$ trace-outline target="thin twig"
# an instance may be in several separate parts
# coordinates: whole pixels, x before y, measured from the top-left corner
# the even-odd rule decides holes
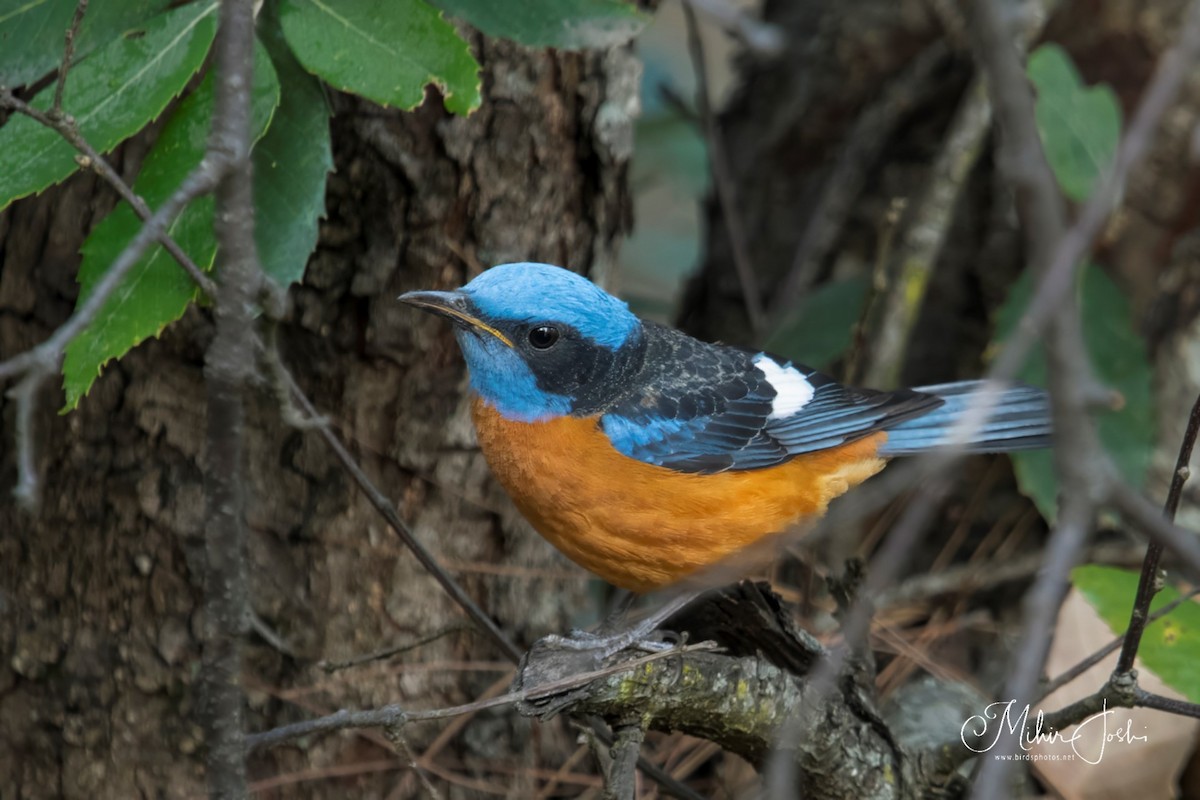
[[[94,321],[108,300],[149,247],[162,236],[167,227],[189,201],[212,190],[228,168],[226,161],[206,156],[164,204],[142,227],[93,288],[91,292],[71,316],[46,340],[34,347],[0,363],[0,381],[24,373],[23,385],[15,390],[18,402],[17,431],[19,482],[15,490],[19,502],[28,509],[34,508],[38,492],[38,483],[32,450],[32,409],[30,405],[21,406],[22,395],[31,396],[42,382],[57,373],[67,346]]]
[[[19,505],[28,511],[32,511],[37,506],[40,493],[40,483],[36,466],[35,449],[34,406],[42,378],[37,371],[30,371],[7,395],[16,402],[14,436],[17,453],[18,480],[13,493]]]
[[[421,711],[407,711],[398,704],[362,711],[343,710],[327,716],[283,726],[245,737],[247,751],[273,746],[301,737],[353,728],[369,728],[402,725],[409,722],[441,720],[524,701],[548,697],[614,675],[629,671],[659,660],[693,652],[713,652],[717,646],[711,642],[701,642],[650,654],[616,664],[491,698],[445,708]]]
[[[296,651],[286,639],[266,622],[254,609],[250,608],[248,612],[248,621],[250,629],[259,635],[267,644],[280,653],[293,658],[297,657]]]
[[[1136,693],[1136,706],[1161,710],[1177,715],[1195,718],[1200,718],[1200,705],[1152,693],[1139,689]]]
[[[680,800],[704,800],[704,797],[683,783],[666,770],[643,755],[638,755],[637,766],[645,776],[657,783],[664,793]],[[589,724],[591,733],[600,741],[611,746],[615,740],[612,733],[605,729],[602,722],[594,717],[590,717]]]
[[[204,373],[208,398],[205,479],[207,501],[205,541],[204,599],[205,627],[199,697],[206,744],[207,781],[210,797],[234,799],[247,796],[245,753],[245,701],[241,681],[242,655],[250,611],[246,561],[245,391],[251,383],[257,346],[254,324],[254,302],[262,277],[254,236],[252,165],[250,158],[252,113],[251,96],[254,60],[254,0],[222,0],[215,45],[216,94],[206,156],[230,165],[216,188],[214,223],[221,279],[214,308],[215,334],[206,352]]]
[[[1042,689],[1042,698],[1050,695],[1063,686],[1067,685],[1102,661],[1109,655],[1119,649],[1125,640],[1124,634],[1116,637],[1107,644],[1051,680]],[[1146,621],[1148,625],[1167,615],[1179,606],[1200,596],[1200,587],[1182,595],[1164,605],[1149,616]]]
[[[113,293],[151,245],[159,239],[166,228],[191,200],[212,191],[229,168],[227,161],[208,154],[164,204],[146,222],[94,287],[88,297],[77,309],[74,314],[47,339],[35,347],[0,363],[0,380],[34,369],[46,374],[56,372],[66,346],[93,321]]]
[[[60,117],[62,113],[62,104],[64,88],[69,70],[72,65],[76,45],[76,41],[88,4],[88,0],[78,0],[71,24],[65,35],[65,43],[63,56],[58,73],[52,108],[50,112],[52,117]]]
[[[152,211],[111,166],[103,156],[95,150],[82,134],[75,119],[68,115],[53,116],[30,106],[5,90],[0,92],[0,108],[8,108],[25,115],[57,132],[81,154],[75,158],[82,168],[91,168],[126,201],[143,222],[148,222],[152,216]],[[193,260],[185,253],[164,228],[156,239],[180,265],[206,296],[215,297],[215,284]]]
[[[965,594],[993,589],[1001,585],[1030,579],[1041,569],[1046,557],[1044,550],[1037,550],[1015,557],[957,565],[934,572],[916,575],[882,594],[876,601],[881,608],[924,602],[944,595]],[[1103,544],[1090,547],[1085,556],[1086,563],[1128,564],[1136,560],[1142,548],[1129,544]]]
[[[1034,99],[1003,11],[995,1],[977,4],[972,29],[976,54],[985,71],[1001,135],[999,148],[1002,171],[1016,193],[1027,258],[1040,282],[1030,308],[994,368],[1015,369],[1025,358],[1020,336],[1026,335],[1025,351],[1044,327],[1056,443],[1055,466],[1062,490],[1059,522],[1049,541],[1047,563],[1024,602],[1022,638],[1014,654],[1005,692],[1017,708],[1032,700],[1051,641],[1056,612],[1067,591],[1069,571],[1079,559],[1095,519],[1097,474],[1103,475],[1101,453],[1083,398],[1094,380],[1082,338],[1077,304],[1065,293],[1054,301],[1055,315],[1040,319],[1032,313],[1052,292],[1050,267],[1066,231],[1066,207],[1043,151],[1034,116]],[[971,793],[978,800],[1000,796],[1007,784],[1007,772],[1020,738],[1008,736],[981,766]],[[1071,263],[1066,273],[1073,276],[1075,264]]]
[[[1086,497],[1067,497],[1062,505],[1059,522],[1049,541],[1046,564],[1024,601],[1022,639],[1018,645],[1003,697],[1012,699],[1015,707],[1022,708],[1036,695],[1038,680],[1052,641],[1059,606],[1067,593],[1070,571],[1078,562],[1094,520],[1095,507]],[[1018,737],[1008,737],[993,750],[994,759],[986,759],[975,783],[976,796],[991,796],[993,781],[1005,786],[1003,776],[1005,759],[1018,745]],[[1002,765],[997,768],[987,766],[992,760]]]
[[[703,125],[709,156],[714,188],[730,241],[735,270],[739,280],[748,321],[756,340],[764,334],[766,322],[762,299],[750,259],[747,239],[736,196],[735,184],[725,149],[722,135],[717,124],[711,102],[704,47],[693,7],[685,1],[683,7],[687,28],[688,46],[697,83],[697,108]]]
[[[1165,547],[1160,541],[1151,540],[1147,547],[1129,623],[1115,671],[1116,675],[1132,672],[1144,630],[1147,624],[1152,600],[1162,587],[1162,578],[1159,571],[1159,563]],[[1197,397],[1192,408],[1178,455],[1163,514],[1168,523],[1174,521],[1184,484],[1189,476],[1189,464],[1197,436],[1200,431],[1200,396]]]
[[[316,665],[327,673],[331,673],[341,670],[389,658],[395,655],[417,649],[452,634],[473,629],[473,626],[461,623],[455,623],[414,640],[403,644],[377,650],[367,654],[343,661],[321,661]]]
[[[390,501],[373,483],[328,425],[316,425],[315,429],[370,502],[384,518],[393,531],[448,594],[507,657],[516,663],[523,653],[438,562],[399,515]],[[303,392],[279,359],[272,359],[273,368],[281,370],[279,377],[289,388],[296,401],[308,419],[315,420],[321,418],[311,401]]]
[[[1170,486],[1167,498],[1164,505],[1164,519],[1174,523],[1185,485],[1190,476],[1190,462],[1196,441],[1200,432],[1200,395],[1198,395],[1191,410]]]

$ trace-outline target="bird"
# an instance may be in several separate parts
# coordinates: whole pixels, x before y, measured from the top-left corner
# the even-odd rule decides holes
[[[701,341],[673,328],[637,317],[627,304],[579,274],[554,265],[527,262],[495,265],[455,291],[407,291],[398,300],[451,321],[468,370],[473,419],[480,448],[494,475],[532,526],[571,560],[614,585],[640,595],[677,584],[775,536],[821,518],[831,501],[882,470],[890,458],[921,453],[944,445],[984,386],[982,381],[963,381],[890,391],[850,387],[821,372],[764,351]],[[964,444],[969,452],[1002,452],[1047,447],[1052,435],[1048,399],[1043,389],[1011,384],[996,393],[991,415]]]

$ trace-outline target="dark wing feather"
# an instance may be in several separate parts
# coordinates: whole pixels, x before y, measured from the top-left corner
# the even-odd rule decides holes
[[[792,415],[772,418],[779,391],[755,360],[772,357],[738,348],[706,344],[669,329],[646,322],[647,350],[641,371],[631,377],[628,388],[601,416],[601,426],[618,451],[642,461],[685,472],[703,473],[760,468],[778,465],[798,454],[837,446],[936,408],[943,401],[929,395],[908,391],[886,393],[851,389],[820,373],[773,358],[778,369],[793,369],[811,385],[812,397]]]
[[[927,413],[943,403],[938,397],[909,390],[883,392],[847,387],[816,371],[800,368],[814,388],[813,398],[795,414],[782,419],[768,421],[764,431],[781,443],[793,455],[834,447]]]

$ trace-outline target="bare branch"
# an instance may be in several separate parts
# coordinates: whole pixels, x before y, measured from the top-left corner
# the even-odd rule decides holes
[[[1150,708],[1164,711],[1181,716],[1200,718],[1200,705],[1152,693],[1139,689],[1136,693],[1136,706]]]
[[[905,579],[903,583],[884,592],[877,600],[879,607],[895,607],[907,604],[924,602],[940,596],[962,595],[995,589],[1005,584],[1030,580],[1041,570],[1046,558],[1046,552],[1040,549],[1000,561],[985,561],[955,565],[936,572],[921,573]],[[1088,548],[1084,560],[1089,563],[1125,564],[1135,560],[1143,552],[1137,544],[1094,544]]]
[[[98,315],[109,298],[151,245],[163,237],[169,224],[191,200],[212,190],[228,165],[223,161],[206,157],[155,214],[150,217],[93,288],[87,298],[66,321],[47,339],[35,347],[0,363],[0,381],[24,373],[22,384],[14,390],[18,405],[16,436],[18,455],[19,480],[15,492],[19,502],[28,510],[36,507],[38,481],[32,449],[32,405],[22,403],[22,397],[32,397],[38,387],[59,369],[66,348]],[[0,106],[12,97],[6,93],[0,93]]]
[[[1011,699],[1016,707],[1024,707],[1035,696],[1039,677],[1051,643],[1059,606],[1066,594],[1069,583],[1069,572],[1078,562],[1094,520],[1095,506],[1085,497],[1068,496],[1060,509],[1060,521],[1049,542],[1046,565],[1026,597],[1024,605],[1024,627],[1003,696]],[[1004,796],[1006,764],[1010,763],[1005,757],[1015,751],[1019,740],[1015,737],[1007,737],[982,764],[975,782],[974,798]]]
[[[473,629],[468,625],[456,623],[406,643],[382,649],[344,661],[320,661],[317,666],[327,673],[331,673],[345,669],[362,665],[389,658],[396,655],[414,650],[452,634]]]
[[[130,205],[139,218],[146,222],[152,218],[152,212],[147,205],[116,172],[102,155],[95,150],[83,136],[75,119],[69,115],[61,114],[57,116],[42,112],[17,98],[6,90],[0,90],[0,108],[8,108],[23,114],[56,131],[81,154],[75,158],[82,168],[92,169],[104,180],[117,191],[118,195]],[[206,296],[215,297],[215,284],[195,263],[169,235],[164,227],[156,239],[188,274]]]
[[[80,27],[88,6],[88,0],[78,0],[71,24],[66,33],[65,40],[64,52],[57,78],[51,115],[55,117],[61,116],[63,95],[65,84],[69,70],[72,65],[76,42]]]
[[[1030,699],[1047,650],[1055,610],[1065,588],[1067,572],[1076,560],[1099,502],[1107,498],[1115,501],[1128,488],[1115,479],[1085,412],[1098,392],[1082,340],[1078,310],[1068,290],[1077,267],[1111,210],[1130,168],[1139,161],[1148,145],[1148,137],[1178,89],[1180,79],[1172,65],[1200,46],[1200,18],[1193,3],[1185,32],[1177,48],[1165,56],[1105,182],[1096,190],[1074,226],[1067,230],[1062,199],[1042,151],[1034,120],[1032,95],[996,2],[979,4],[973,29],[977,55],[987,71],[1002,132],[1002,166],[1016,190],[1028,256],[1041,280],[1028,312],[993,370],[1011,375],[1048,322],[1046,340],[1057,443],[1055,459],[1064,494],[1060,525],[1050,543],[1055,556],[1028,596],[1025,633],[1006,692],[1018,707]],[[1004,758],[1016,744],[1010,738],[1003,750],[983,763],[975,782],[974,798],[990,798],[1002,791],[1010,761]]]
[[[415,753],[403,731],[403,725],[390,725],[383,728],[384,734],[395,750],[406,759],[409,769],[416,774],[427,795],[435,800],[441,800],[442,796],[433,785],[425,769],[421,766]]]
[[[254,303],[262,278],[254,237],[252,166],[250,158],[254,48],[254,0],[222,0],[215,46],[216,92],[207,157],[230,165],[216,189],[215,231],[218,247],[220,281],[214,311],[217,330],[205,356],[205,374],[208,399],[205,480],[207,494],[204,589],[206,629],[202,649],[201,722],[205,730],[207,775],[210,797],[235,799],[247,796],[245,757],[244,697],[241,685],[242,654],[249,615],[246,563],[244,394],[254,370],[257,340],[254,330]]]
[[[18,481],[12,492],[19,504],[29,512],[37,507],[40,490],[35,456],[34,405],[43,376],[37,371],[30,371],[7,395],[17,403],[14,435],[17,453]]]
[[[93,288],[87,298],[69,319],[41,344],[0,364],[0,380],[34,369],[48,375],[57,370],[66,346],[94,320],[109,298],[146,251],[159,238],[174,219],[191,200],[212,191],[229,166],[224,160],[206,156],[164,204],[155,212]]]
[[[500,651],[515,663],[520,661],[522,652],[481,608],[470,597],[452,576],[447,573],[399,516],[392,504],[363,471],[286,369],[275,348],[266,348],[266,362],[273,375],[273,383],[285,387],[290,396],[283,406],[285,415],[296,414],[302,428],[315,428],[337,459],[395,533],[480,630],[487,634]],[[643,757],[639,759],[639,768],[661,786],[666,793],[687,800],[697,800],[698,795]],[[612,739],[606,731],[597,730],[595,734],[608,742]],[[295,398],[303,417],[296,413],[291,402],[291,397]]]
[[[972,29],[976,53],[985,71],[1001,131],[1000,148],[1002,170],[1015,189],[1028,261],[1041,279],[1030,311],[1018,326],[994,369],[1015,371],[1047,322],[1046,346],[1056,440],[1055,465],[1063,489],[1059,523],[1049,542],[1047,563],[1025,600],[1023,633],[1004,692],[1018,708],[1032,700],[1050,643],[1056,612],[1066,592],[1069,571],[1078,561],[1096,514],[1096,464],[1092,457],[1101,453],[1084,400],[1084,386],[1093,383],[1087,354],[1082,342],[1078,309],[1070,297],[1055,298],[1056,316],[1042,320],[1032,312],[1052,294],[1049,267],[1066,229],[1065,205],[1043,151],[1034,116],[1034,100],[1003,12],[995,1],[977,4]],[[1011,756],[1018,744],[1018,738],[1009,736],[980,768],[971,795],[979,800],[1003,793]],[[1067,275],[1073,274],[1075,263],[1069,264]]]
[[[1161,542],[1153,540],[1149,543],[1143,562],[1136,595],[1123,647],[1115,671],[1118,675],[1132,672],[1142,636],[1148,622],[1151,602],[1162,586],[1159,564],[1164,548]],[[1184,484],[1189,475],[1189,464],[1197,436],[1200,431],[1200,396],[1198,396],[1192,408],[1178,455],[1163,515],[1168,522],[1174,522]]]
[[[1200,541],[1195,532],[1180,527],[1165,519],[1160,511],[1148,500],[1114,474],[1110,479],[1107,496],[1112,505],[1134,527],[1143,532],[1151,539],[1160,543],[1187,566],[1193,576],[1200,576]]]

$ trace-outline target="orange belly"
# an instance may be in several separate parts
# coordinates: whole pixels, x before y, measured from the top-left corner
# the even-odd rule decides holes
[[[535,529],[576,563],[618,586],[642,593],[660,588],[727,559],[760,540],[822,514],[830,501],[882,469],[886,462],[875,454],[887,435],[880,432],[841,447],[798,456],[779,466],[755,470],[702,474],[684,473],[642,462],[617,452],[594,418],[562,417],[535,424],[505,420],[495,409],[476,398],[472,411],[481,447],[494,474]]]

